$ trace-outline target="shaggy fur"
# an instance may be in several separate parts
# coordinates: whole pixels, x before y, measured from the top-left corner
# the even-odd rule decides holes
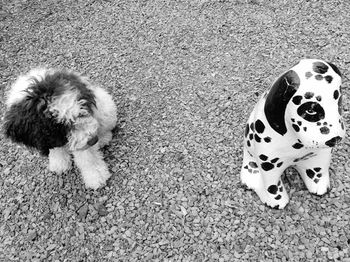
[[[92,85],[85,77],[70,71],[41,68],[32,70],[27,74],[20,76],[11,87],[6,101],[7,109],[4,119],[4,134],[14,142],[36,149],[43,155],[49,157],[49,170],[58,173],[63,173],[71,168],[71,154],[82,174],[86,187],[96,189],[104,184],[110,176],[107,166],[99,149],[109,143],[112,138],[111,130],[116,126],[116,107],[110,95],[102,88]]]

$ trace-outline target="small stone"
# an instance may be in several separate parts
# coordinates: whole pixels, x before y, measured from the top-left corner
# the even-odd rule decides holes
[[[81,220],[85,220],[87,216],[88,212],[88,205],[86,202],[84,205],[79,208],[78,212],[78,216]]]
[[[29,241],[35,241],[38,235],[36,231],[34,230],[32,230],[28,232],[28,238],[27,236],[28,240]]]
[[[108,215],[108,211],[106,207],[102,204],[101,203],[98,207],[98,212],[99,216],[104,216]]]

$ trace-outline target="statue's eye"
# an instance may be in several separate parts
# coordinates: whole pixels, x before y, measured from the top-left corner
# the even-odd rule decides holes
[[[311,115],[315,115],[317,112],[316,111],[312,109],[309,109],[305,112],[307,112],[307,114]]]

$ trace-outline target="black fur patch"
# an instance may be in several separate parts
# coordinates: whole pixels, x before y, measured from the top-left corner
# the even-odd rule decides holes
[[[264,109],[267,120],[271,127],[279,134],[284,135],[287,131],[285,122],[284,117],[287,104],[298,89],[300,85],[300,79],[297,73],[293,70],[289,70],[276,80],[271,89],[266,99],[265,105]]]
[[[43,98],[33,97],[25,100],[20,103],[12,105],[5,115],[4,122],[4,128],[6,137],[10,138],[14,142],[23,144],[31,148],[35,148],[42,154],[46,156],[49,154],[49,149],[56,147],[61,147],[67,143],[67,133],[68,127],[62,123],[58,123],[55,119],[44,112],[46,108],[47,104],[44,104]]]
[[[38,80],[34,81],[37,83],[30,87],[34,90],[42,90],[40,91],[49,94],[53,98],[57,96],[70,89],[74,89],[78,91],[79,95],[78,96],[78,100],[82,100],[86,103],[83,104],[90,113],[94,112],[93,111],[93,107],[96,107],[95,97],[92,90],[88,89],[85,83],[81,82],[79,77],[75,74],[67,71],[58,71],[51,74],[46,75],[45,78],[39,81]]]

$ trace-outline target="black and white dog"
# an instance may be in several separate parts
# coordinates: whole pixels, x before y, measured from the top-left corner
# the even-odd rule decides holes
[[[14,83],[9,91],[6,102],[7,108],[4,118],[4,134],[14,142],[39,150],[42,155],[49,156],[49,170],[58,173],[63,173],[71,168],[71,155],[73,155],[75,163],[80,170],[86,187],[96,189],[103,185],[111,175],[99,149],[109,143],[112,138],[112,130],[116,124],[116,107],[111,96],[102,88],[91,84],[87,78],[71,71],[39,68],[19,77]]]

